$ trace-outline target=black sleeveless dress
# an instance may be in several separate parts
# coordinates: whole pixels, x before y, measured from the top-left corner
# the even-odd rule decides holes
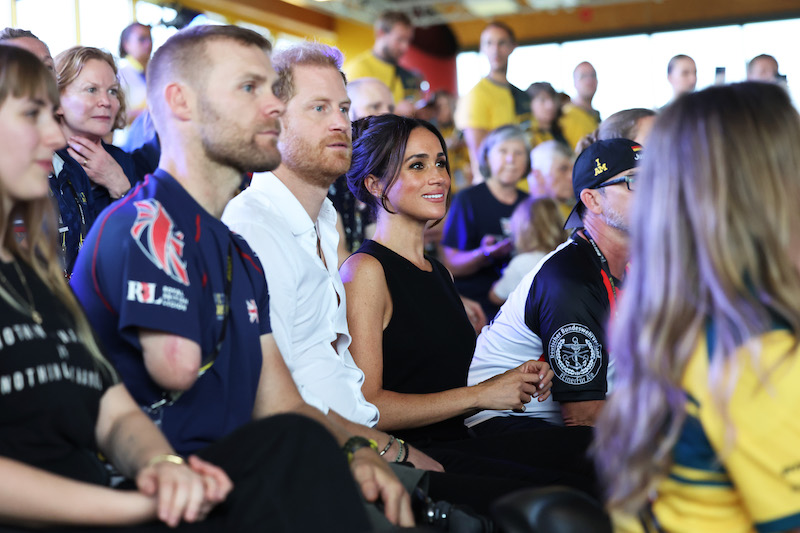
[[[375,241],[366,240],[356,253],[366,253],[376,258],[383,267],[393,306],[392,317],[383,335],[383,388],[401,393],[421,394],[437,392],[466,386],[467,374],[474,350],[476,337],[448,271],[437,260],[426,257],[434,269],[430,272],[423,271],[401,256]],[[446,488],[448,496],[454,501],[471,505],[477,509],[488,510],[488,503],[513,490],[532,486],[567,485],[594,493],[593,466],[583,453],[591,436],[591,428],[553,428],[555,432],[583,431],[585,435],[552,435],[549,430],[471,437],[463,424],[463,417],[455,417],[435,424],[393,432],[440,462],[450,475],[459,475],[449,480],[431,476],[431,492]],[[552,463],[554,469],[542,468],[541,463]]]
[[[399,393],[416,394],[433,393],[466,386],[468,372],[475,346],[476,336],[448,271],[443,265],[434,259],[426,256],[433,268],[431,272],[426,272],[395,252],[372,240],[365,240],[356,253],[365,253],[377,259],[383,267],[392,303],[392,317],[383,335],[383,388]],[[435,441],[447,441],[468,438],[462,417],[457,417],[419,428],[398,431],[394,434],[419,446]]]

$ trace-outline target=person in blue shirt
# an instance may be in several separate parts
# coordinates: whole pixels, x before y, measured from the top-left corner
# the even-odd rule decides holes
[[[106,143],[102,140],[116,128],[124,126],[126,110],[124,95],[121,91],[113,58],[110,54],[96,48],[77,46],[63,52],[56,57],[56,75],[62,102],[57,115],[68,145],[57,151],[53,159],[54,171],[50,181],[51,194],[56,198],[60,214],[59,239],[62,250],[65,274],[69,277],[77,254],[98,214],[114,200],[124,196],[135,181],[134,163],[130,156],[117,147]]]

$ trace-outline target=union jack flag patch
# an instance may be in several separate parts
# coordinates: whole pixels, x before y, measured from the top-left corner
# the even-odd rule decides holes
[[[256,303],[254,299],[246,300],[246,306],[249,319],[250,323],[259,323],[259,318],[258,309]]]

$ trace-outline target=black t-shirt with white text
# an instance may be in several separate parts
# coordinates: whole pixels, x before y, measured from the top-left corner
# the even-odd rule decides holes
[[[100,400],[107,388],[116,383],[117,377],[99,365],[78,338],[75,324],[66,307],[44,284],[24,261],[18,260],[32,295],[35,308],[44,317],[41,325],[36,324],[29,315],[16,309],[4,298],[0,298],[0,455],[70,478],[93,483],[106,484],[107,475],[96,453],[95,432]],[[27,293],[12,263],[0,263],[0,271],[16,292],[26,299]]]

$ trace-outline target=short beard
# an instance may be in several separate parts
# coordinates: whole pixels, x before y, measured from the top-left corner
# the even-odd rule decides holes
[[[382,50],[383,59],[387,62],[388,62],[395,65],[399,63],[399,58],[394,57],[391,52],[388,46],[384,46]]]
[[[250,172],[261,172],[274,170],[281,163],[281,155],[277,148],[277,142],[273,142],[269,150],[259,145],[254,136],[246,141],[240,133],[236,124],[232,123],[226,124],[210,102],[203,98],[200,102],[200,111],[202,119],[203,129],[201,136],[201,141],[206,157],[211,161],[217,164],[235,169],[238,173],[243,174]]]
[[[622,215],[617,211],[609,207],[605,207],[602,215],[602,219],[606,225],[624,233],[629,235],[630,231],[629,226]]]
[[[287,127],[283,132],[279,144],[283,166],[288,169],[308,183],[318,187],[328,189],[338,178],[349,170],[351,162],[350,157],[340,160],[320,160],[314,157],[315,149],[302,139],[302,136],[298,136],[292,133]]]

